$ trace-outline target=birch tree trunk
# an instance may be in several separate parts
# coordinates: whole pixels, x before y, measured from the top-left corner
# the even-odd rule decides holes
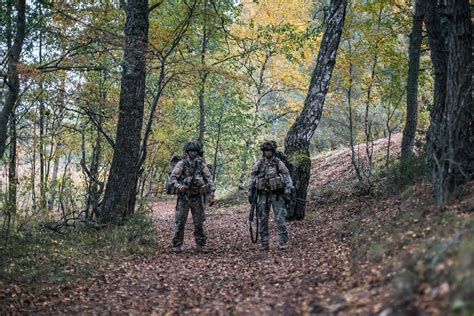
[[[310,141],[319,123],[321,116],[326,94],[328,90],[333,68],[335,64],[337,51],[343,29],[347,0],[331,0],[330,7],[328,12],[327,23],[319,51],[316,65],[313,71],[307,95],[302,112],[290,129],[286,137],[285,144],[285,152],[293,166],[291,172],[296,194],[296,201],[294,209],[288,209],[288,219],[303,219],[305,215],[307,188],[309,183],[311,162],[309,152]]]

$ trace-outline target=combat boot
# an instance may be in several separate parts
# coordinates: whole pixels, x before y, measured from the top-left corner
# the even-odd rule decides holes
[[[264,244],[260,246],[260,250],[263,251],[269,251],[270,249],[269,244]]]
[[[278,250],[284,251],[288,249],[288,247],[287,243],[281,243],[280,245],[279,243]]]
[[[205,254],[209,253],[209,249],[204,246],[197,246],[196,248],[196,252],[200,253],[204,253]]]
[[[183,250],[183,246],[174,246],[172,250],[173,252],[178,253],[182,252]]]

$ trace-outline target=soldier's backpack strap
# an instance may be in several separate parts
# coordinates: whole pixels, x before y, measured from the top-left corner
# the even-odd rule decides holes
[[[255,173],[259,174],[260,174],[260,173],[262,170],[262,168],[264,164],[264,158],[261,158],[261,159],[257,161],[257,172]]]
[[[276,165],[277,173],[281,173],[280,170],[279,164],[281,161],[282,160],[277,157],[274,157],[274,161]]]

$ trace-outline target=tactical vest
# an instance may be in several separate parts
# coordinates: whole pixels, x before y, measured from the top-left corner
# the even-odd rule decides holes
[[[256,187],[258,191],[267,192],[271,192],[276,193],[284,188],[284,184],[283,177],[279,169],[280,158],[273,158],[269,163],[263,157],[258,163],[256,182]]]
[[[192,195],[202,195],[207,193],[207,183],[203,174],[203,168],[204,168],[202,160],[197,157],[195,163],[191,164],[188,159],[183,159],[183,165],[184,169],[181,176],[183,184],[189,187],[190,193]]]

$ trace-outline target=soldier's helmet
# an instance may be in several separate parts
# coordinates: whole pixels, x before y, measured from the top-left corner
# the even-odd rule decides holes
[[[260,147],[262,151],[270,150],[274,153],[276,152],[277,146],[275,141],[265,141]]]
[[[187,153],[191,151],[195,151],[198,152],[200,151],[200,147],[198,143],[190,141],[186,143],[183,149],[185,153]]]

